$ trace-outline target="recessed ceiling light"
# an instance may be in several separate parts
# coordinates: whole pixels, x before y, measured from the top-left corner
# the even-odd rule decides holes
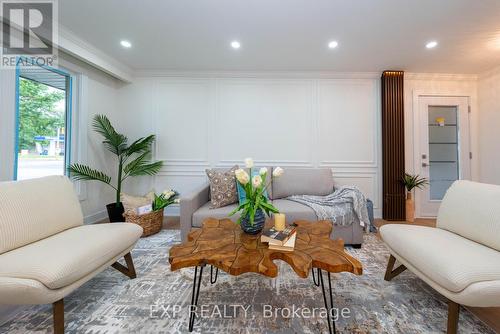
[[[121,40],[123,41],[120,41],[121,46],[126,48],[130,48],[132,45],[129,41],[125,40]]]
[[[328,43],[328,47],[331,49],[333,49],[337,47],[338,46],[338,42],[336,41],[331,41]]]
[[[426,44],[426,48],[430,49],[435,48],[438,44],[438,42],[436,41],[430,41]]]
[[[231,43],[231,47],[234,49],[239,49],[241,46],[240,42],[236,41],[232,41]]]

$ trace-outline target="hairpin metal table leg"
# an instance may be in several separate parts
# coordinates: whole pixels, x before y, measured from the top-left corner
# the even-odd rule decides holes
[[[204,265],[199,267],[200,269],[199,276],[198,273],[198,266],[195,267],[195,270],[193,282],[193,286],[191,302],[189,311],[190,315],[189,322],[189,332],[192,332],[195,318],[196,318],[196,311],[200,289],[201,282],[203,271]]]
[[[327,317],[329,332],[331,334],[335,334],[336,333],[336,329],[335,320],[332,313],[333,309],[333,299],[331,281],[330,272],[327,272],[328,280],[328,290],[330,298],[329,304],[328,302],[324,281],[321,269],[317,268],[318,277],[319,279],[323,295],[323,296],[325,307],[327,311]]]
[[[210,282],[211,284],[215,284],[216,282],[217,281],[219,268],[216,267],[215,278],[213,278],[213,267],[211,264],[210,277]]]
[[[314,268],[312,268],[312,274],[313,282],[315,286],[319,287],[320,285],[319,277],[318,276],[318,281],[316,278],[314,273],[314,271],[315,273]]]

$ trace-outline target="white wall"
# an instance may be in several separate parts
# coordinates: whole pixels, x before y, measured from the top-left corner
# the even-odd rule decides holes
[[[120,109],[127,114],[128,124],[123,125],[133,136],[143,136],[149,133],[157,134],[156,158],[165,161],[166,166],[158,177],[130,189],[145,192],[154,187],[158,190],[170,186],[187,193],[206,180],[204,169],[210,167],[228,167],[240,162],[245,156],[252,156],[262,165],[271,165],[317,167],[331,167],[338,184],[356,184],[375,202],[376,214],[380,213],[381,206],[380,121],[380,73],[328,73],[324,74],[243,72],[221,73],[173,72],[143,75],[119,91]],[[454,75],[405,73],[405,145],[407,170],[412,173],[419,160],[415,159],[415,143],[418,139],[414,122],[416,115],[415,97],[420,94],[469,97],[471,108],[471,147],[474,157],[471,170],[474,181],[479,179],[479,164],[477,78],[473,75]]]
[[[478,86],[480,117],[479,124],[480,132],[478,137],[480,149],[480,178],[481,182],[496,184],[500,184],[500,92],[500,68],[496,68],[479,76]]]
[[[331,167],[337,184],[356,184],[373,202],[378,214],[380,207],[380,134],[380,91],[378,74],[350,75],[337,75],[333,78],[312,78],[298,75],[276,76],[253,74],[201,76],[203,75],[144,77],[139,78],[119,91],[119,108],[123,113],[124,127],[131,138],[154,133],[157,137],[154,158],[165,161],[165,167],[152,183],[143,183],[137,188],[137,192],[146,192],[151,187],[161,190],[166,187],[173,187],[183,193],[189,192],[206,181],[205,169],[211,167],[228,167],[242,162],[245,157],[251,156],[261,165],[279,165],[285,167]]]
[[[142,178],[128,180],[123,190],[139,194],[154,188],[161,190],[166,187],[173,187],[184,193],[189,192],[206,180],[204,170],[209,167],[228,167],[251,155],[262,165],[279,165],[290,168],[295,166],[316,167],[331,167],[338,184],[357,184],[375,203],[376,213],[381,210],[380,117],[380,73],[345,74],[339,73],[316,74],[306,73],[165,73],[141,75],[131,84],[125,85],[82,62],[63,54],[61,65],[76,73],[83,73],[87,80],[86,99],[88,139],[81,149],[88,150],[85,162],[114,174],[114,165],[110,164],[99,137],[90,129],[90,120],[95,113],[107,114],[119,131],[126,133],[130,140],[153,133],[158,137],[155,149],[155,158],[164,160],[166,166],[156,178]],[[414,120],[416,116],[415,96],[419,94],[469,96],[472,108],[471,123],[471,145],[474,156],[472,163],[472,179],[490,181],[496,170],[494,164],[482,163],[480,168],[479,139],[483,150],[481,156],[496,154],[487,134],[494,133],[494,122],[484,121],[480,124],[483,136],[478,139],[477,83],[475,76],[419,74],[405,73],[406,169],[412,172],[417,161],[414,154],[415,142]],[[10,178],[11,145],[13,114],[8,112],[4,96],[10,97],[14,92],[13,86],[4,85],[11,73],[0,71],[2,113],[0,114],[2,129],[0,136],[5,144],[0,147],[2,159],[0,170],[0,179]],[[104,204],[113,201],[113,191],[96,183],[88,183],[86,196],[82,204],[88,222],[105,216]],[[481,87],[492,87],[497,84],[490,79],[481,82]],[[485,99],[485,106],[495,104]]]

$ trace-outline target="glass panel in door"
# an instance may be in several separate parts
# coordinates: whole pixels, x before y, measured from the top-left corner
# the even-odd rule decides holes
[[[458,126],[458,110],[457,106],[429,106],[428,110],[429,151],[429,164],[430,200],[442,201],[444,195],[453,182],[459,179],[459,171],[460,167],[458,137],[459,139]]]

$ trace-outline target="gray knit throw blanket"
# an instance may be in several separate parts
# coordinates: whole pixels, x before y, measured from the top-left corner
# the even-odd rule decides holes
[[[362,227],[368,228],[370,225],[365,197],[361,191],[356,187],[352,186],[344,186],[338,188],[331,194],[325,196],[303,195],[295,195],[287,197],[288,200],[294,201],[311,207],[315,212],[318,220],[331,220],[334,224],[339,225],[346,226],[350,225],[354,222],[359,222]]]

